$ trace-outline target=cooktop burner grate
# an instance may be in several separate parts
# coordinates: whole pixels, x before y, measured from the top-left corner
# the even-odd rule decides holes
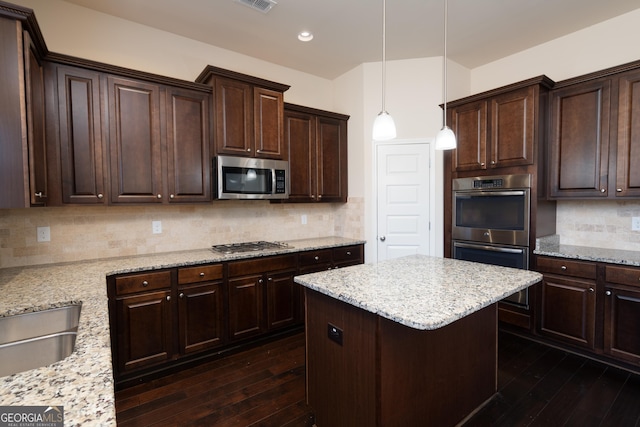
[[[212,250],[222,253],[227,254],[241,253],[245,252],[260,251],[272,249],[288,248],[290,246],[286,243],[278,242],[256,241],[254,242],[248,242],[214,245],[212,246]]]

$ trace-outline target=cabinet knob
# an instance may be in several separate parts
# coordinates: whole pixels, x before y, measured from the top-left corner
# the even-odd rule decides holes
[[[311,195],[311,199],[315,199],[315,195]]]
[[[259,279],[258,282],[260,284],[264,283],[263,282],[263,279]]]
[[[183,299],[185,295],[185,294],[181,292],[179,295],[180,298]]]
[[[319,200],[320,199],[322,198],[322,195],[319,195],[317,196]]]
[[[619,193],[623,191],[622,188],[618,188],[617,187],[616,192],[620,192]]]
[[[351,252],[349,250],[348,252],[347,250],[346,255],[351,256]]]
[[[37,192],[33,194],[35,195],[33,196],[38,197],[43,197],[43,193],[41,192]]]
[[[314,259],[316,261],[320,260],[319,259],[319,256],[315,256]]]
[[[98,193],[100,194],[97,194],[97,198],[99,199],[103,199],[103,197],[104,197],[102,193]]]
[[[608,289],[605,293],[605,295],[610,296],[612,295],[612,292],[609,290]]]
[[[601,193],[605,193],[606,191],[607,190],[603,188],[599,191],[601,191]]]
[[[161,194],[157,194],[157,199],[161,199],[162,197],[162,195]]]
[[[380,236],[379,239],[380,241],[384,242],[386,240],[386,236]]]
[[[567,269],[568,268],[564,265],[562,265],[561,268],[561,270],[566,271]]]
[[[491,165],[495,165],[496,163],[493,159],[491,162]]]
[[[273,280],[272,276],[271,278],[270,276],[268,279],[269,282],[272,282]]]
[[[147,282],[146,280],[142,282],[142,286],[145,287],[147,287],[149,285],[148,280]]]
[[[593,287],[589,287],[589,292],[595,292],[594,288]]]
[[[247,148],[247,152],[250,152],[252,150],[249,148]]]
[[[175,195],[174,197],[174,194],[170,194],[169,198],[170,196],[170,199],[174,199]]]
[[[485,165],[484,161],[483,163],[482,161],[480,164],[481,167],[484,167]]]
[[[206,273],[203,272],[199,273],[200,278],[201,277],[204,277],[206,275],[204,274]]]
[[[171,296],[168,295],[166,298],[167,301],[170,301],[171,300]]]

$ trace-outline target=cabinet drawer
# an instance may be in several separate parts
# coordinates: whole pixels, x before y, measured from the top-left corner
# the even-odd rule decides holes
[[[359,245],[350,246],[337,248],[333,249],[333,257],[334,263],[338,264],[351,263],[358,263],[362,262],[363,254],[362,255],[363,248]]]
[[[124,295],[153,290],[166,289],[171,287],[171,271],[161,271],[163,272],[145,273],[116,277],[115,281],[116,295]]]
[[[206,265],[184,268],[180,268],[178,271],[178,283],[179,285],[209,281],[218,280],[223,278],[223,264],[216,264],[214,265]]]
[[[332,249],[324,249],[320,250],[311,251],[300,253],[299,258],[299,265],[302,267],[312,266],[322,264],[330,264],[332,260]]]
[[[636,268],[628,267],[623,267],[611,266],[607,265],[605,269],[605,278],[606,282],[640,287],[640,269]]]
[[[228,265],[228,271],[229,277],[250,275],[253,274],[261,274],[269,272],[291,269],[295,269],[296,265],[296,255],[288,255],[284,256],[278,256],[231,262]]]
[[[596,279],[596,264],[590,262],[570,260],[562,258],[541,257],[537,257],[537,271],[544,273],[550,273],[569,276],[591,279]]]

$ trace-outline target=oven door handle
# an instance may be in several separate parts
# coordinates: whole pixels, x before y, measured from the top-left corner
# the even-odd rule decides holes
[[[523,196],[526,194],[524,190],[514,190],[510,191],[454,191],[456,197],[463,197],[470,198],[468,197],[497,196]]]
[[[496,252],[509,253],[520,254],[524,253],[524,249],[518,248],[497,247],[493,246],[486,245],[470,244],[455,242],[454,246],[458,247],[474,249],[479,249]]]

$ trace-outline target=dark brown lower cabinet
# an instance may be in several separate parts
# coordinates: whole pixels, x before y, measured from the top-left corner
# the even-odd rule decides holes
[[[538,308],[538,335],[553,339],[556,343],[565,344],[585,350],[592,355],[636,367],[640,366],[640,268],[603,263],[537,256],[536,261],[538,270],[544,274],[541,286],[541,302]]]
[[[117,339],[118,357],[117,367],[120,372],[126,372],[159,364],[170,360],[173,355],[172,347],[173,337],[172,331],[171,298],[169,289],[164,291],[150,292],[119,299],[116,304],[116,315],[118,327]]]
[[[233,340],[243,339],[276,329],[295,324],[297,320],[298,286],[293,279],[297,270],[297,255],[278,256],[232,262],[228,263],[229,325],[229,337]]]
[[[614,357],[640,366],[640,269],[635,268],[612,266],[606,266],[605,302],[604,307],[604,353]]]
[[[594,281],[549,275],[544,275],[541,287],[542,291],[541,334],[552,336],[572,344],[592,349],[595,347],[595,320],[596,304],[595,285]]]

